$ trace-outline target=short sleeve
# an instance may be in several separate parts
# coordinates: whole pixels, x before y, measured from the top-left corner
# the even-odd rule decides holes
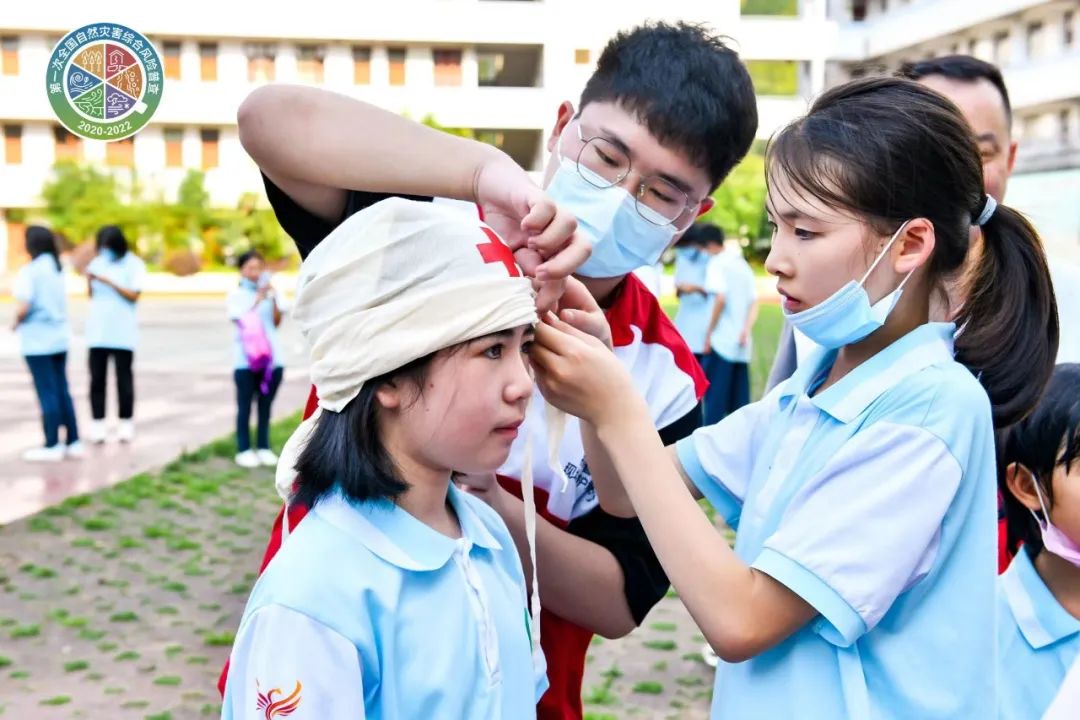
[[[16,275],[12,288],[12,295],[17,301],[25,303],[32,303],[34,295],[34,285],[30,266],[24,266]]]
[[[222,713],[223,720],[263,720],[268,717],[287,717],[291,720],[357,720],[365,717],[363,680],[359,655],[354,645],[339,633],[303,614],[283,606],[271,605],[255,611],[242,625],[232,651]]]
[[[141,292],[144,286],[146,273],[146,265],[139,257],[131,256],[127,279],[127,289],[133,292]]]
[[[706,270],[705,284],[705,288],[708,293],[715,294],[724,294],[727,290],[727,284],[725,261],[724,257],[717,255],[709,263]]]
[[[689,437],[678,442],[675,447],[683,471],[702,495],[709,501],[730,527],[736,528],[750,480],[757,449],[761,446],[770,420],[776,413],[779,400],[777,393],[772,393],[760,401],[744,406],[718,423],[698,429]]]
[[[674,269],[674,282],[677,284],[694,284],[694,261],[684,255],[681,254],[676,257]]]
[[[252,308],[252,298],[246,294],[234,289],[227,297],[226,302],[226,307],[229,320],[235,321],[242,316]]]
[[[930,571],[936,559],[943,520],[956,495],[962,475],[962,468],[941,438],[921,427],[879,421],[856,434],[792,498],[776,532],[766,539],[753,567],[775,578],[811,604],[822,616],[813,627],[823,638],[839,646],[849,646],[878,623],[900,594],[915,584]]]

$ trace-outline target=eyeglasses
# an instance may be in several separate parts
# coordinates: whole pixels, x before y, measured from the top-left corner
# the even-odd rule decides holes
[[[670,182],[660,177],[641,177],[636,190],[633,194],[637,211],[645,220],[658,226],[672,225],[678,233],[687,229],[697,216],[698,201],[691,202],[689,196],[682,190]],[[610,140],[600,136],[585,137],[579,118],[574,118],[577,138],[582,145],[575,158],[575,166],[580,176],[591,185],[600,189],[606,189],[621,184],[632,169],[630,158],[624,150]],[[563,156],[561,137],[558,146],[560,160]]]

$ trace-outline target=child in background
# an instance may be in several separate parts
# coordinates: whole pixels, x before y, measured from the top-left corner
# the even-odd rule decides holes
[[[1007,570],[998,579],[998,658],[1001,704],[999,717],[1005,720],[1038,720],[1064,689],[1062,683],[1067,671],[1080,660],[1080,364],[1057,365],[1044,395],[1033,413],[1006,432],[1003,458],[1006,470],[1001,482],[1006,514],[1009,548],[1014,556]]]

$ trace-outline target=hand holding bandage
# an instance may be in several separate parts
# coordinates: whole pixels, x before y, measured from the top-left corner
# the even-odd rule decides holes
[[[591,254],[591,242],[577,231],[577,221],[573,214],[559,207],[532,181],[521,167],[500,155],[482,167],[476,178],[474,196],[483,213],[484,221],[500,235],[513,252],[516,261],[526,276],[534,279],[534,285],[538,293],[537,305],[541,312],[553,308],[562,294],[566,280]]]

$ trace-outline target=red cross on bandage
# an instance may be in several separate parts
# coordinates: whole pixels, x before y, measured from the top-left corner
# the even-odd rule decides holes
[[[478,244],[477,248],[486,264],[501,262],[512,277],[520,277],[521,273],[516,264],[512,252],[493,231],[483,226],[481,229],[490,240],[486,243]]]

